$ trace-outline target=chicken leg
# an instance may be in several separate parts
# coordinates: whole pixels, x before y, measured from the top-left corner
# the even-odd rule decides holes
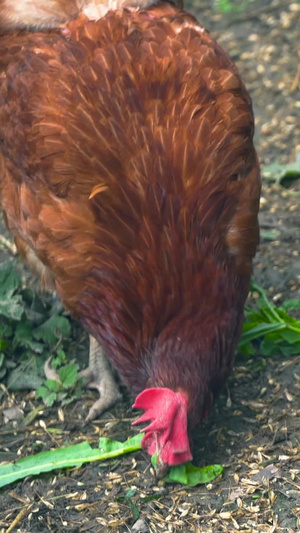
[[[101,345],[97,342],[95,338],[90,335],[89,367],[83,370],[79,373],[79,377],[84,379],[84,385],[89,388],[93,388],[98,390],[101,398],[95,402],[90,409],[86,421],[90,421],[101,415],[106,410],[122,398],[119,388],[116,382],[110,365]]]
[[[79,372],[78,378],[83,379],[85,387],[98,389],[101,398],[95,402],[90,409],[85,422],[89,422],[102,414],[106,410],[122,398],[119,388],[114,378],[112,370],[100,344],[90,334],[89,367]],[[50,367],[49,360],[46,361],[44,368],[45,374],[47,379],[54,379],[59,381],[58,373]]]

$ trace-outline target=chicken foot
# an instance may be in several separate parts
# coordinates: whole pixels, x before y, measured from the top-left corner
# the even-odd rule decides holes
[[[110,365],[107,358],[104,353],[102,346],[98,343],[94,337],[90,336],[89,367],[79,373],[80,378],[83,378],[85,386],[89,388],[94,388],[98,390],[101,398],[95,402],[91,408],[85,421],[90,421],[101,415],[106,410],[122,398],[119,388],[116,382]]]
[[[96,339],[90,335],[89,367],[79,372],[78,379],[83,379],[85,387],[97,389],[100,395],[100,399],[95,402],[90,409],[86,419],[86,423],[101,415],[104,411],[111,407],[122,398],[119,388],[116,382],[110,365],[104,353],[103,349]],[[59,378],[57,372],[51,368],[48,359],[45,364],[44,371],[47,379],[53,379],[59,381]]]

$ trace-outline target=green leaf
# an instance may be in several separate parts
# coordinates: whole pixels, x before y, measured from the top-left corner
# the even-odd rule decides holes
[[[63,364],[67,362],[67,357],[64,351],[60,349],[57,350],[57,354],[52,360],[51,365],[54,369],[59,367]]]
[[[249,357],[255,354],[256,352],[256,351],[251,342],[248,342],[243,345],[239,346],[241,345],[238,346],[238,351],[243,355],[247,357]]]
[[[295,331],[297,330],[300,334],[300,322],[296,319],[288,314],[286,311],[281,308],[277,308],[278,314],[282,321],[289,325],[290,329],[294,329]]]
[[[7,323],[4,323],[4,320],[1,324],[0,322],[0,337],[3,339],[7,339],[12,337],[13,335],[13,329],[11,325]]]
[[[54,403],[56,399],[57,396],[55,392],[51,392],[51,390],[49,388],[42,386],[38,388],[38,390],[36,392],[36,399],[41,398],[46,406],[49,407],[51,407]]]
[[[128,499],[128,501],[131,511],[134,521],[137,521],[140,515],[139,510],[135,503],[130,499]]]
[[[133,502],[131,498],[135,495],[137,491],[136,487],[129,489],[125,495],[117,498],[116,499],[117,502],[126,502],[129,504],[134,521],[136,521],[139,517],[140,513],[138,508],[136,504]]]
[[[16,291],[21,285],[21,279],[19,273],[16,271],[14,263],[11,261],[5,261],[0,264],[0,300],[8,300]]]
[[[298,309],[300,309],[300,299],[291,299],[287,300],[281,305],[281,309],[288,311]]]
[[[270,311],[269,312],[271,317],[276,320],[280,321],[279,315],[278,315],[276,307],[270,302],[264,289],[258,285],[255,281],[251,280],[251,290],[252,292],[256,292],[260,295],[261,299],[260,307],[262,308],[264,303],[266,310]]]
[[[185,485],[191,486],[195,486],[199,484],[203,484],[208,483],[212,481],[223,472],[224,468],[220,465],[212,465],[200,468],[195,466],[190,462],[188,462],[176,466],[172,466],[169,470],[168,474],[164,477],[164,481],[171,483],[179,483]],[[156,467],[157,460],[156,458],[156,454],[154,454],[151,459],[153,466]]]
[[[46,310],[45,306],[38,294],[31,289],[27,287],[22,289],[21,292],[22,298],[28,307],[27,313],[30,315],[30,320],[34,320],[37,318],[39,319],[45,316]]]
[[[24,308],[22,304],[21,305],[22,300],[20,295],[15,295],[13,296],[12,296],[8,299],[0,299],[0,315],[4,316],[9,319],[16,320],[20,320],[24,312]]]
[[[247,0],[235,1],[237,0],[215,0],[215,3],[219,11],[220,11],[227,14],[238,13],[242,12],[245,8],[247,5]]]
[[[286,328],[286,329],[281,332],[280,334],[281,338],[290,344],[295,344],[300,342],[300,329],[299,332]]]
[[[123,442],[118,442],[116,450],[114,443],[117,441],[110,441],[110,439],[105,439],[105,444],[101,438],[102,444],[100,449],[92,449],[89,443],[85,442],[56,450],[44,452],[21,459],[13,463],[9,463],[0,465],[0,488],[18,480],[30,476],[62,468],[68,468],[78,466],[88,462],[103,460],[139,450],[141,441],[143,434],[139,434]],[[109,450],[103,450],[103,446],[109,448]]]
[[[59,378],[63,386],[63,387],[70,388],[76,381],[78,377],[78,369],[79,369],[78,365],[74,363],[75,364],[70,364],[59,369],[58,374],[59,374]]]
[[[133,488],[129,489],[125,495],[125,499],[129,499],[133,497],[137,492],[137,488],[135,487],[131,487]]]
[[[238,347],[238,351],[247,356],[252,355],[255,350],[252,341],[257,341],[260,352],[263,356],[268,356],[280,353],[284,355],[292,355],[300,353],[300,321],[288,314],[286,310],[293,309],[298,309],[300,306],[300,300],[296,299],[288,301],[280,307],[276,308],[274,304],[268,300],[266,292],[252,280],[251,285],[251,291],[259,293],[259,298],[256,302],[256,308],[251,308],[245,305],[245,311],[246,321],[243,326],[242,335]]]
[[[128,453],[130,451],[135,451],[141,448],[141,442],[144,434],[140,433],[132,437],[123,443],[118,441],[112,440],[108,438],[104,437],[99,439],[99,448],[102,452],[106,454],[107,458],[111,457],[115,457],[124,453]]]
[[[239,351],[244,345],[249,343],[249,342],[259,338],[271,332],[282,330],[285,328],[285,324],[279,323],[273,323],[269,324],[260,324],[251,328],[247,331],[243,331],[241,339],[238,346]]]
[[[16,325],[15,332],[12,345],[13,349],[15,349],[19,346],[32,350],[33,352],[41,354],[44,348],[43,344],[38,342],[33,339],[32,326],[31,322],[25,319],[24,319]]]
[[[7,342],[4,340],[0,339],[0,350],[4,350],[7,346]],[[4,358],[4,354],[2,354],[3,356]],[[1,367],[1,363],[0,361],[0,365]]]
[[[13,482],[28,476],[35,475],[53,470],[59,468],[65,468],[79,466],[87,462],[110,459],[125,454],[136,451],[141,449],[141,440],[145,434],[140,433],[124,442],[115,441],[108,438],[100,438],[99,443],[99,449],[92,449],[88,442],[84,442],[76,445],[46,452],[24,458],[12,463],[0,465],[0,487],[5,486]],[[213,465],[202,468],[198,468],[190,463],[186,463],[171,468],[165,479],[168,482],[178,482],[191,486],[210,482],[223,472],[223,467],[220,465]],[[131,510],[133,515],[138,516],[138,509],[132,501]],[[125,497],[130,502],[134,493],[129,491]],[[41,387],[41,394],[46,394],[47,389]]]
[[[8,379],[7,385],[8,389],[13,391],[29,389],[38,389],[41,385],[43,383],[43,379],[39,376],[38,376],[36,372],[30,364],[30,366],[26,365],[26,372],[24,368],[21,372],[20,366],[16,368],[10,372]]]
[[[71,329],[69,321],[65,317],[54,315],[45,322],[40,326],[33,331],[34,337],[38,340],[42,340],[52,346],[56,344],[59,338],[64,337],[69,337]]]
[[[291,163],[285,164],[274,163],[270,165],[266,166],[262,168],[262,174],[265,179],[278,183],[282,183],[283,179],[296,179],[300,177],[300,151],[296,153],[295,161]]]
[[[300,343],[296,344],[298,345],[287,346],[289,345],[282,345],[280,348],[280,350],[283,355],[288,357],[294,355],[299,355],[300,353]]]
[[[220,465],[212,465],[201,468],[199,468],[190,463],[185,463],[185,464],[177,466],[171,468],[166,478],[166,482],[176,482],[189,485],[190,486],[195,486],[199,484],[203,484],[208,483],[212,481],[223,472],[224,468]],[[184,480],[187,480],[186,484]]]
[[[7,373],[7,369],[3,366],[4,367],[0,368],[0,380],[2,380],[6,374]],[[3,394],[1,394],[1,397],[3,397]]]
[[[46,389],[47,387],[50,391],[58,393],[58,392],[62,391],[63,388],[61,383],[58,381],[54,379],[46,379],[44,385],[45,383]]]

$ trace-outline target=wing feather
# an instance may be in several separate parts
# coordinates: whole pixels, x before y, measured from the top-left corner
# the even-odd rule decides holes
[[[91,331],[95,326],[95,305],[102,317],[112,317],[113,302],[119,302],[111,323],[99,318],[106,340],[112,327],[122,332],[125,347],[136,338],[142,349],[147,349],[146,343],[170,318],[178,306],[192,295],[198,302],[208,280],[209,255],[248,276],[258,240],[257,210],[260,191],[259,168],[253,144],[253,115],[249,96],[231,60],[192,17],[167,4],[162,4],[144,11],[112,11],[96,23],[80,19],[69,24],[67,38],[60,31],[29,33],[24,32],[0,36],[0,116],[2,204],[10,229],[32,248],[54,274],[65,304],[78,316],[88,308],[94,311],[86,319],[86,325]]]

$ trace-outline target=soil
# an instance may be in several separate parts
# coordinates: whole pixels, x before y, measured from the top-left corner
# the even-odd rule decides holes
[[[23,480],[0,491],[0,532],[128,532],[228,532],[294,533],[300,530],[300,357],[284,358],[238,360],[233,374],[209,418],[194,435],[194,458],[197,465],[219,463],[225,467],[224,474],[210,484],[191,488],[158,482],[153,475],[148,456],[141,452],[112,461],[87,465]],[[256,144],[262,165],[274,162],[286,163],[294,160],[296,152],[300,150],[300,111],[299,56],[300,4],[283,1],[250,2],[242,13],[223,15],[207,1],[197,1],[187,6],[212,33],[235,60],[253,99],[256,121]],[[7,423],[1,411],[8,406],[20,406],[27,415],[41,404],[35,400],[34,392],[9,393],[5,391],[0,410],[0,461],[10,461],[40,451],[86,440],[96,447],[100,435],[124,440],[134,432],[130,422],[134,420],[130,398],[125,393],[125,399],[101,419],[87,425],[83,424],[84,417],[96,396],[91,392],[84,392],[81,400],[64,408],[57,406],[37,412],[30,425]],[[264,179],[260,217],[262,234],[261,245],[255,261],[255,280],[267,290],[270,298],[279,303],[289,298],[300,298],[299,213],[298,207],[299,181],[293,181],[287,188]],[[12,256],[8,246],[0,250],[0,261]],[[133,488],[131,499],[124,497]]]

